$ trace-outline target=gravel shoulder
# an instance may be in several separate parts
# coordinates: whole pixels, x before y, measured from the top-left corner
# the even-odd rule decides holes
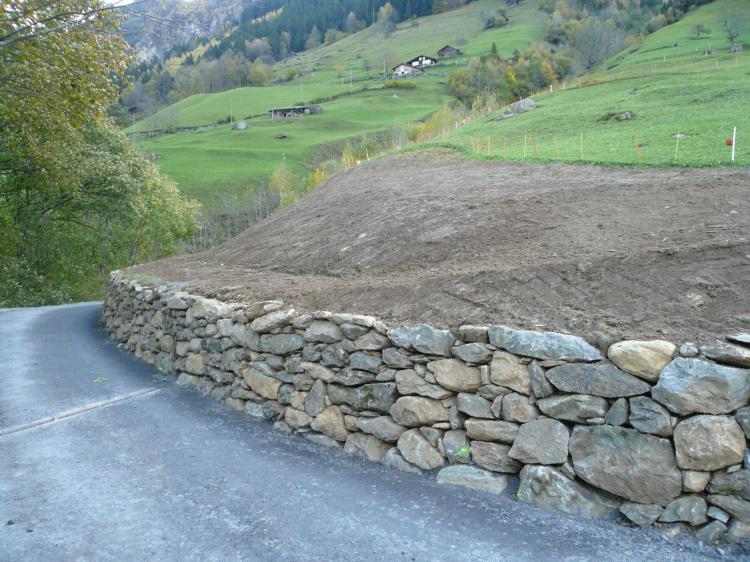
[[[446,327],[468,322],[494,322],[522,328],[542,328],[584,335],[601,347],[620,338],[663,338],[674,341],[709,341],[734,330],[748,329],[750,310],[750,169],[656,169],[473,162],[450,155],[400,156],[375,162],[340,174],[296,203],[210,252],[167,259],[131,268],[134,272],[188,285],[190,290],[230,300],[282,299],[302,310],[322,309],[368,313],[395,322],[425,321]]]

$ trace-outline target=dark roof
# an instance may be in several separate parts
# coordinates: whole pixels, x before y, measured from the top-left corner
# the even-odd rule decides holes
[[[460,53],[463,52],[458,48],[454,47],[450,45],[445,45],[445,46],[438,50],[438,54],[445,51],[450,50]]]
[[[409,62],[403,62],[398,64],[391,69],[394,71],[401,66],[404,66],[408,68],[413,71],[416,71],[423,72],[420,68],[412,66],[408,63],[412,61],[407,61]]]
[[[435,58],[427,55],[422,54],[415,57],[404,64],[408,64],[412,62],[417,61],[421,58],[429,59],[437,62]]]

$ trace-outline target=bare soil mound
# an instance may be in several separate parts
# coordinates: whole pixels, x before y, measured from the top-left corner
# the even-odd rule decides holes
[[[369,313],[394,321],[426,321],[442,326],[465,322],[492,322],[528,328],[542,328],[584,335],[602,346],[615,339],[629,337],[662,337],[677,342],[689,340],[705,341],[744,328],[750,323],[750,169],[636,169],[562,165],[530,165],[467,161],[454,156],[422,155],[383,160],[342,173],[295,204],[209,253],[168,259],[132,269],[170,281],[187,282],[194,290],[213,293],[228,300],[282,299],[303,310],[323,309]]]

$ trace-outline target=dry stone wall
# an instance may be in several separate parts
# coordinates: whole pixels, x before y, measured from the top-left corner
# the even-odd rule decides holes
[[[580,338],[565,334],[516,330],[501,326],[460,326],[455,333],[428,325],[390,326],[371,316],[323,311],[305,315],[275,301],[246,304],[228,304],[164,287],[151,287],[123,279],[117,271],[111,277],[101,319],[112,337],[144,360],[178,376],[177,384],[189,384],[247,414],[274,422],[278,428],[403,471],[437,471],[438,481],[499,493],[507,486],[507,474],[519,474],[518,500],[590,518],[620,514],[639,527],[658,522],[691,526],[701,540],[738,542],[750,535],[750,455],[747,448],[750,425],[750,336],[742,333],[729,337],[736,345],[712,345],[700,350],[692,343],[677,347],[666,341],[622,341],[611,346],[606,355]]]

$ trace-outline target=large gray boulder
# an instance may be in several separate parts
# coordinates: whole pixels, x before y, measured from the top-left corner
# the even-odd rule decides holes
[[[554,468],[546,466],[527,465],[521,470],[520,479],[520,485],[516,497],[521,501],[534,504],[545,508],[589,518],[608,517],[614,514],[618,509],[620,501],[604,493],[600,492],[574,480],[570,479]]]
[[[380,462],[392,446],[382,441],[371,435],[360,433],[350,433],[347,438],[344,447],[344,452],[348,454],[362,457],[374,462]]]
[[[750,367],[750,350],[732,345],[721,344],[719,345],[713,345],[703,346],[701,350],[706,357],[718,362],[745,368]]]
[[[311,342],[328,343],[333,343],[342,340],[344,337],[340,327],[332,322],[323,320],[314,320],[306,330],[304,335],[304,339]],[[262,319],[259,319],[253,322],[256,322]]]
[[[536,401],[536,406],[544,413],[551,417],[561,420],[570,421],[578,423],[587,423],[588,419],[603,418],[608,411],[609,405],[604,398],[586,395],[575,395],[557,395]]]
[[[644,433],[648,433],[664,437],[672,435],[673,429],[671,423],[671,417],[668,411],[663,407],[654,401],[647,397],[639,396],[630,399],[630,412],[629,421],[631,426]]]
[[[492,410],[492,403],[488,400],[474,393],[462,393],[457,394],[456,402],[458,410],[466,414],[471,417],[493,419],[494,417]]]
[[[267,353],[271,353],[277,355],[287,355],[293,352],[301,350],[305,345],[305,341],[302,336],[295,334],[265,334],[260,337],[260,350]]]
[[[377,375],[370,371],[365,371],[347,367],[338,372],[334,372],[329,381],[347,386],[358,386],[363,384],[375,382]]]
[[[508,480],[506,476],[498,474],[475,467],[466,465],[456,465],[443,468],[437,475],[437,479],[438,483],[464,487],[484,492],[496,494],[502,493],[508,485]]]
[[[490,362],[493,352],[485,344],[477,342],[473,342],[454,347],[452,350],[453,355],[468,363],[477,364],[484,364]]]
[[[654,523],[661,515],[664,510],[662,506],[651,504],[643,504],[631,502],[625,502],[620,507],[620,512],[629,520],[639,527],[647,527]]]
[[[450,356],[455,337],[447,330],[439,330],[427,324],[420,324],[413,326],[404,326],[388,330],[387,334],[389,338],[396,346],[404,348],[408,350],[415,350],[422,353],[433,355]]]
[[[649,392],[651,386],[642,380],[619,369],[613,365],[607,364],[565,364],[549,370],[546,374],[548,380],[558,389],[565,392],[598,396],[608,398],[616,398],[634,396]]]
[[[728,416],[697,415],[684,420],[677,424],[674,430],[674,441],[678,466],[686,470],[710,471],[737,464],[742,462],[746,446],[745,435],[741,428],[733,418]]]
[[[748,501],[736,496],[732,496],[713,494],[707,495],[707,500],[709,504],[717,506],[737,519],[746,523],[750,523],[750,501]]]
[[[424,470],[430,470],[441,467],[445,464],[445,460],[436,447],[431,445],[418,429],[412,429],[403,433],[398,440],[397,446],[402,456],[410,463]]]
[[[489,339],[491,344],[515,354],[545,360],[580,361],[596,361],[604,359],[600,352],[580,337],[552,332],[540,332],[512,329],[502,326],[490,326],[488,330]]]
[[[310,425],[312,429],[328,436],[338,441],[346,441],[349,433],[346,429],[344,421],[344,417],[340,410],[337,406],[329,406],[315,418]]]
[[[551,396],[555,391],[554,389],[547,379],[544,370],[537,360],[532,360],[528,367],[528,371],[533,395],[537,398],[545,398]]]
[[[470,460],[470,442],[466,435],[466,431],[461,429],[454,429],[446,432],[443,437],[442,442],[446,456],[452,463],[468,463]]]
[[[418,396],[408,396],[399,398],[390,409],[391,417],[398,423],[405,426],[410,427],[430,426],[436,423],[441,422],[448,421],[450,417],[450,412],[440,401]]]
[[[509,452],[509,456],[525,464],[537,464],[548,465],[563,464],[567,459],[568,454],[569,432],[566,426],[557,420],[549,419],[541,419],[528,422],[520,426],[512,447]]]
[[[750,370],[719,365],[703,360],[677,357],[661,373],[658,384],[652,389],[652,397],[674,413],[681,415],[688,415],[693,413],[726,414],[746,405],[750,399]]]
[[[392,382],[376,383],[368,384],[358,387],[348,387],[332,384],[328,385],[328,390],[329,398],[333,404],[346,404],[357,410],[365,410],[374,411],[387,414],[396,400],[397,394],[396,384]]]
[[[577,475],[592,485],[635,502],[665,505],[681,494],[682,488],[682,475],[676,464],[674,452],[670,441],[655,436],[642,434],[636,430],[607,425],[600,426],[579,426],[574,429],[569,446],[574,468]]]
[[[261,333],[265,333],[270,332],[275,329],[282,328],[291,322],[297,315],[293,309],[287,309],[285,310],[277,310],[253,320],[250,324],[251,330]]]

